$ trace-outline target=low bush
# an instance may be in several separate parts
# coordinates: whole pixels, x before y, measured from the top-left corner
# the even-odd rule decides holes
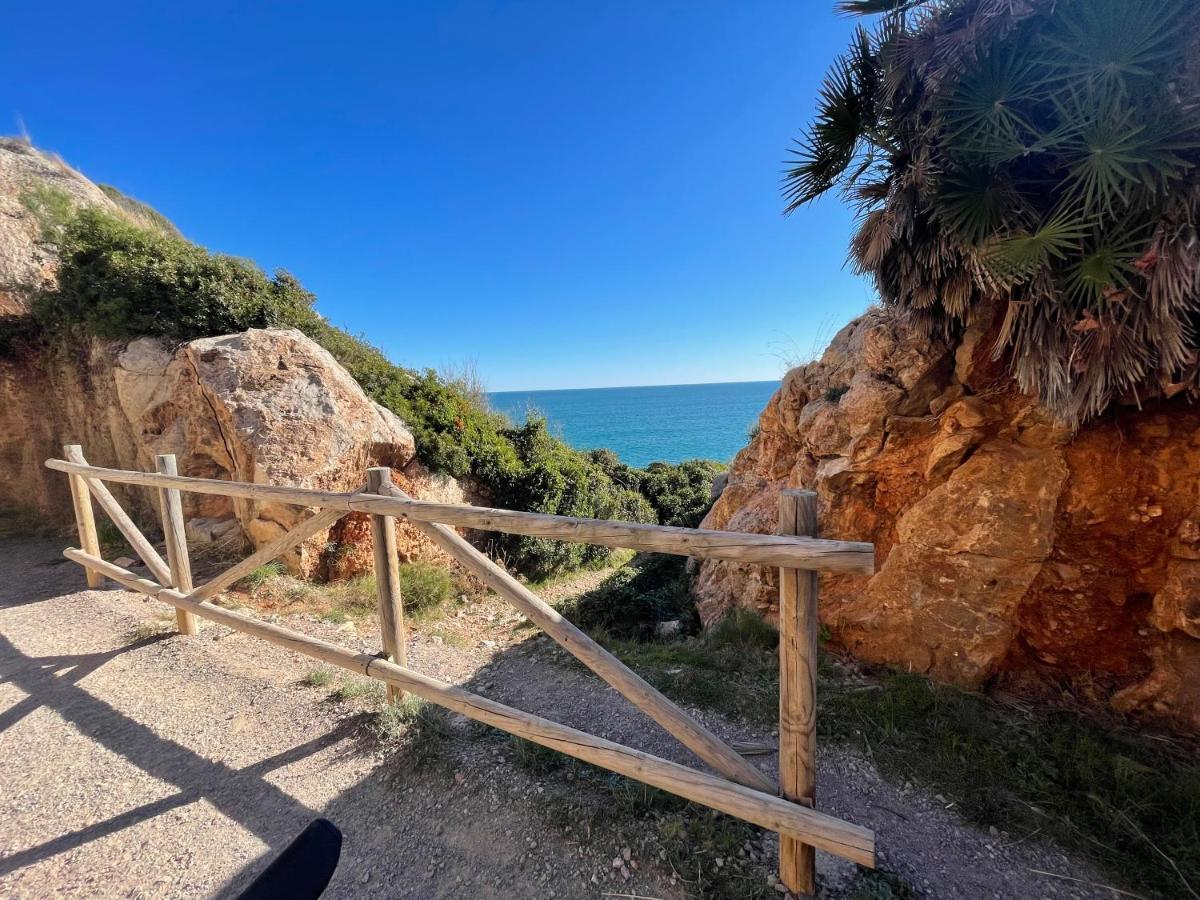
[[[402,601],[405,611],[409,613],[422,613],[442,605],[451,599],[454,585],[450,573],[443,567],[429,563],[413,563],[402,565],[399,569],[399,577]]]
[[[663,622],[680,621],[680,633],[695,633],[700,627],[699,617],[689,594],[689,579],[685,570],[686,561],[683,557],[663,555],[644,555],[618,570],[598,587],[573,600],[564,611],[565,616],[584,630],[601,632],[615,639],[647,641],[655,638],[657,626]]]
[[[659,524],[686,527],[697,527],[711,506],[711,490],[715,477],[728,468],[725,464],[710,460],[695,459],[676,464],[653,462],[644,469],[633,468],[621,462],[611,450],[595,450],[590,453],[592,461],[599,465],[614,482],[626,489],[641,493],[653,508]]]
[[[281,270],[271,279],[250,262],[232,257],[211,254],[201,247],[126,223],[92,208],[83,208],[63,227],[58,241],[61,258],[58,289],[43,292],[34,300],[33,313],[40,326],[53,333],[76,328],[101,338],[124,339],[147,335],[184,339],[241,331],[248,328],[296,325],[316,315],[311,309],[313,298],[293,277]]]

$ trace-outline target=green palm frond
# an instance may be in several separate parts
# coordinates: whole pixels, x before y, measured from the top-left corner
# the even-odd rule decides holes
[[[837,11],[842,14],[858,16],[904,12],[914,8],[927,4],[929,0],[843,0],[837,4]]]
[[[971,69],[959,79],[944,108],[947,129],[946,143],[960,153],[969,153],[992,157],[1010,158],[1023,154],[1039,139],[1040,133],[1028,109],[1046,96],[1047,89],[1037,62],[1021,47],[1006,45],[987,54],[976,68]]]
[[[1067,172],[1062,187],[1065,192],[1080,199],[1086,209],[1094,213],[1112,214],[1115,210],[1128,207],[1133,196],[1143,190],[1156,193],[1183,176],[1190,164],[1179,153],[1197,145],[1158,117],[1149,118],[1115,97],[1098,98],[1091,91],[1085,98],[1072,94],[1057,102],[1062,120],[1075,123],[1077,129],[1063,141],[1062,150]]]
[[[1178,55],[1174,44],[1194,17],[1194,5],[1188,0],[1067,0],[1055,22],[1061,27],[1046,37],[1045,63],[1063,79],[1102,82],[1104,87],[1126,95],[1132,82],[1161,74],[1164,64]]]
[[[793,152],[800,160],[785,171],[784,194],[788,204],[785,212],[789,213],[826,192],[836,185],[854,161],[866,131],[873,123],[874,93],[878,84],[878,76],[869,38],[860,28],[849,52],[839,58],[829,72],[822,86],[815,121]]]
[[[989,236],[1028,223],[1029,209],[1006,176],[989,168],[976,167],[953,172],[945,177],[935,204],[936,215],[947,230],[968,245],[980,244]]]
[[[1119,290],[1132,291],[1132,280],[1137,276],[1132,264],[1137,257],[1137,253],[1128,253],[1115,244],[1103,243],[1086,254],[1068,271],[1064,285],[1064,296],[1069,302],[1082,307],[1096,306],[1103,303],[1106,293]]]
[[[1059,210],[1041,224],[1037,231],[1019,233],[994,240],[985,250],[984,259],[993,277],[999,282],[1012,285],[1029,280],[1049,263],[1063,261],[1081,250],[1084,242],[1090,235],[1094,226],[1094,221],[1082,216],[1078,209],[1066,208]]]

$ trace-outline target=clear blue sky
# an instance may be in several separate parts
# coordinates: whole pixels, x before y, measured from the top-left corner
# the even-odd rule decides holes
[[[852,216],[835,197],[785,220],[778,186],[785,150],[808,119],[826,66],[845,45],[853,23],[832,13],[832,0],[776,2],[445,2],[419,3],[55,3],[52,23],[43,4],[9,4],[0,53],[0,132],[25,127],[36,144],[60,153],[90,178],[115,185],[158,208],[199,244],[293,271],[319,298],[318,307],[331,321],[368,336],[398,362],[422,368],[473,359],[492,390],[773,379],[872,301],[871,288],[843,267]]]

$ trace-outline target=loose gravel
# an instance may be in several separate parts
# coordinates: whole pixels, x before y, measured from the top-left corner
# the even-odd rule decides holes
[[[377,693],[338,689],[344,679],[309,678],[314,662],[208,622],[194,639],[174,635],[159,603],[122,590],[86,591],[78,567],[62,562],[58,543],[40,538],[0,539],[0,896],[12,898],[87,897],[165,898],[227,896],[248,882],[313,816],[327,816],[344,832],[343,857],[326,897],[677,898],[702,895],[695,871],[732,873],[746,896],[783,896],[771,873],[776,836],[759,833],[728,858],[690,855],[685,872],[671,867],[681,848],[664,846],[656,811],[622,816],[609,795],[568,766],[542,771],[518,764],[521,747],[453,715],[425,735],[417,724],[397,743],[380,742],[373,729]],[[867,759],[838,747],[821,749],[818,797],[822,810],[877,830],[880,863],[923,897],[968,898],[1115,897],[1086,865],[1033,838],[977,829],[959,820],[950,801],[883,779]],[[557,648],[496,599],[461,604],[444,619],[415,628],[408,652],[412,667],[510,704],[687,764],[690,755],[598,680],[577,668],[553,664]],[[375,651],[378,638],[371,622],[334,625],[303,614],[269,618],[357,649]],[[857,867],[818,853],[823,897],[849,897],[861,888]],[[774,736],[697,710],[711,729],[730,739],[770,741]],[[755,760],[769,770],[773,755]]]

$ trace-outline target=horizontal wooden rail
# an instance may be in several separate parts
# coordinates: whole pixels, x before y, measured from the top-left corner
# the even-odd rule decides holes
[[[818,848],[866,866],[875,866],[874,835],[870,830],[747,787],[606,740],[487,699],[368,654],[359,653],[208,603],[191,600],[176,591],[71,547],[63,552],[67,558],[100,572],[120,584],[200,616],[327,663],[372,677],[485,724],[750,822],[796,838]]]
[[[45,463],[50,469],[111,482],[175,488],[179,490],[397,517],[417,522],[438,523],[487,531],[496,531],[637,550],[807,570],[871,575],[874,571],[874,546],[866,543],[673,527],[597,520],[405,499],[358,493],[353,494],[111,469],[52,459]]]

